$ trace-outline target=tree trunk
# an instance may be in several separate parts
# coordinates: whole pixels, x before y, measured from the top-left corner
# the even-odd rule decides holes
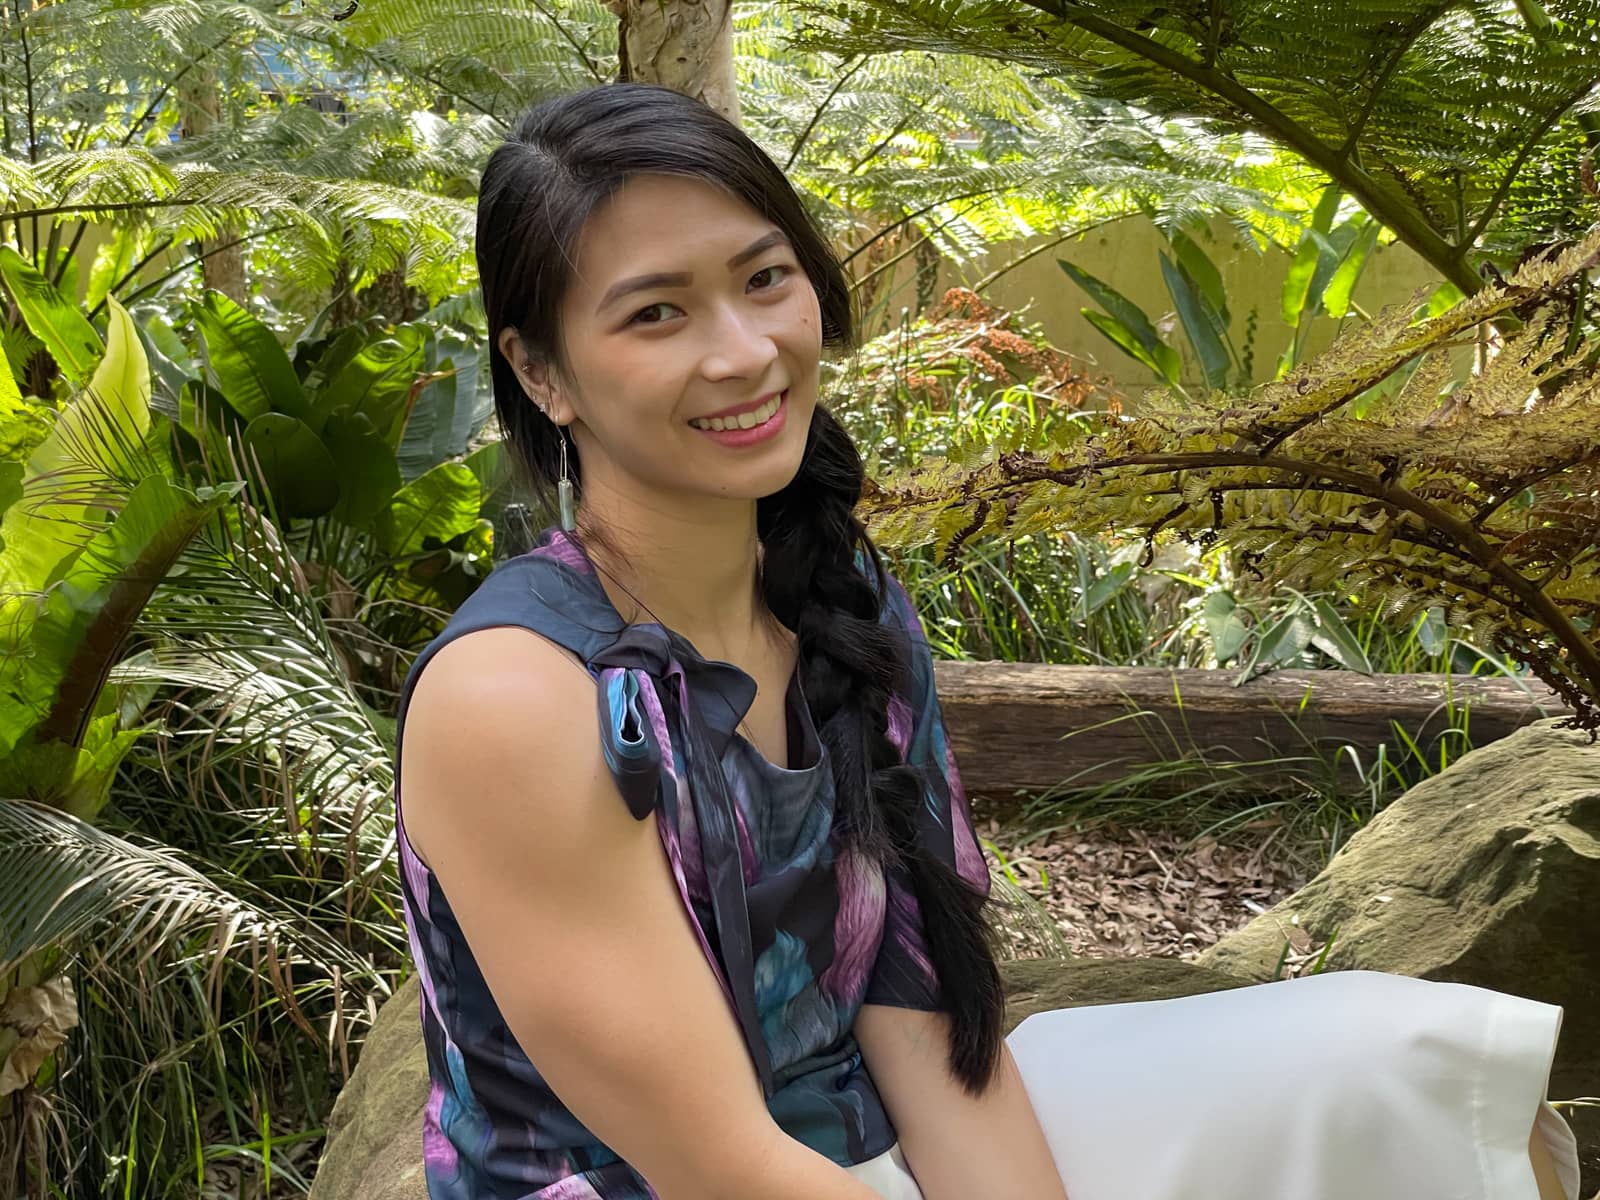
[[[704,102],[738,125],[740,116],[732,53],[731,0],[611,0],[610,6],[619,18],[619,42],[623,78],[635,82],[661,84]]]
[[[241,305],[247,301],[243,247],[232,243],[239,237],[237,230],[224,226],[218,239],[206,239],[201,242],[201,270],[205,286],[219,291]],[[191,73],[196,78],[179,86],[183,114],[181,132],[184,137],[199,136],[215,126],[221,119],[221,97],[217,77],[213,71],[201,69]]]

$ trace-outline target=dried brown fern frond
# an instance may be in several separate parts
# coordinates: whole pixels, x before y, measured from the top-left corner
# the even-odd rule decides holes
[[[1600,731],[1600,342],[1572,344],[1561,309],[1563,288],[1600,265],[1600,233],[1558,255],[1533,260],[1510,279],[1427,321],[1413,321],[1416,305],[1395,306],[1285,377],[1246,394],[1186,402],[1167,392],[1137,415],[992,446],[972,446],[879,481],[869,491],[861,515],[879,541],[900,548],[931,543],[952,564],[972,538],[1067,530],[1142,535],[1150,555],[1158,537],[1225,543],[1266,581],[1365,592],[1398,621],[1437,605],[1455,627],[1526,662],[1574,711],[1567,725]],[[1478,374],[1453,390],[1446,358],[1485,323],[1514,309],[1528,319]],[[1386,398],[1371,390],[1410,371],[1410,379]],[[1362,396],[1371,407],[1358,418],[1349,409]]]

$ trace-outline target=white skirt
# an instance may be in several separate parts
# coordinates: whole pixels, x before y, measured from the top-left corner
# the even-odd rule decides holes
[[[1366,971],[1335,972],[1180,999],[1062,1009],[1029,1016],[1007,1038],[1070,1200],[1527,1200],[1538,1200],[1527,1144],[1535,1126],[1547,1143],[1569,1200],[1578,1200],[1578,1153],[1572,1131],[1545,1098],[1562,1012],[1556,1007],[1479,988]],[[923,1200],[899,1146],[850,1170],[888,1200]]]

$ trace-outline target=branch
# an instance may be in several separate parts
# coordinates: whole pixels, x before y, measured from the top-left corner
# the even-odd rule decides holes
[[[902,226],[909,223],[941,206],[964,199],[994,195],[1009,190],[1009,185],[984,188],[970,192],[941,198],[904,216],[898,220],[880,229],[841,258],[841,264],[846,265],[877,242]]]
[[[971,290],[981,293],[1003,276],[1037,255],[1054,248],[1063,242],[1082,236],[1135,214],[1123,212],[1114,214],[1063,234],[1021,254],[990,273],[973,285]]]
[[[1454,0],[1445,0],[1430,11],[1420,14],[1405,36],[1397,42],[1391,55],[1381,68],[1373,83],[1366,101],[1339,153],[1342,157],[1354,159],[1357,154],[1359,139],[1376,108],[1383,89],[1398,68],[1406,53],[1437,19],[1456,7]]]
[[[1207,67],[1153,40],[1125,29],[1069,0],[1024,0],[1033,7],[1165,69],[1223,99],[1265,133],[1289,147],[1341,185],[1373,215],[1466,294],[1475,294],[1485,283],[1466,260],[1463,249],[1451,246],[1416,209],[1397,202],[1390,192],[1356,162],[1332,149],[1307,129],[1223,71]]]
[[[583,46],[576,42],[564,23],[549,12],[539,0],[530,0],[533,6],[563,37],[578,55],[596,83],[604,84],[609,80],[599,69],[598,65],[589,57]]]
[[[856,63],[840,77],[813,113],[809,122],[797,137],[786,160],[783,170],[787,172],[792,168],[802,148],[813,132],[828,106],[851,77],[866,65],[870,59],[863,54]]]
[[[285,223],[243,235],[232,241],[218,244],[198,255],[181,263],[176,267],[128,296],[123,302],[125,306],[130,306],[172,278],[212,256],[248,242],[292,228],[291,224]],[[106,301],[102,299],[90,316],[97,314]]]
[[[230,41],[232,37],[231,33],[205,49],[188,62],[160,87],[137,119],[132,122],[124,136],[117,144],[125,148],[138,133],[141,125],[152,116],[157,108],[174,87],[187,73],[200,65],[212,54]]]

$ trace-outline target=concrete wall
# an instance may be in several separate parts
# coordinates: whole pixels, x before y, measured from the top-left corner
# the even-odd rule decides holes
[[[1167,340],[1185,355],[1185,383],[1202,378],[1197,362],[1193,362],[1161,276],[1158,253],[1167,243],[1147,219],[1124,219],[1042,252],[1006,274],[985,290],[986,298],[1008,309],[1027,309],[1056,347],[1095,364],[1114,386],[1132,399],[1159,381],[1154,374],[1124,354],[1081,317],[1080,309],[1097,307],[1059,267],[1056,259],[1066,259],[1106,282],[1142,308],[1161,329],[1166,321],[1174,327]],[[1250,309],[1258,310],[1254,365],[1256,382],[1272,379],[1277,358],[1289,343],[1291,329],[1282,321],[1280,296],[1291,255],[1274,247],[1263,253],[1229,224],[1218,221],[1201,244],[1219,268],[1225,284],[1236,345],[1241,341]],[[1355,290],[1354,303],[1370,313],[1407,299],[1416,289],[1437,287],[1440,275],[1406,246],[1396,243],[1375,249]],[[969,286],[1048,238],[998,244],[980,259],[961,267],[947,262],[941,272],[938,294],[950,286]],[[1316,319],[1307,344],[1312,350],[1326,347],[1340,324],[1325,316]],[[893,307],[912,302],[915,292],[909,269],[896,277]]]

